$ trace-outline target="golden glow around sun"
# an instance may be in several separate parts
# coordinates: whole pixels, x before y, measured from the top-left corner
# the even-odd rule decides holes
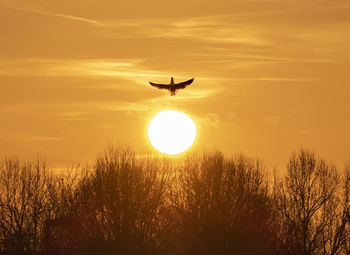
[[[194,123],[190,117],[183,113],[178,111],[170,110],[165,110],[155,115],[151,121],[148,128],[148,136],[151,143],[157,150],[163,153],[173,155],[183,152],[189,148],[193,143],[195,139],[196,135],[196,127]]]

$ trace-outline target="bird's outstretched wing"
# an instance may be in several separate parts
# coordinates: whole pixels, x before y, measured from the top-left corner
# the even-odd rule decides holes
[[[187,86],[191,84],[193,82],[194,78],[191,79],[187,81],[176,84],[173,86],[177,89],[183,89]]]
[[[164,84],[158,84],[151,82],[149,82],[151,85],[160,89],[169,89],[170,87],[170,85]]]

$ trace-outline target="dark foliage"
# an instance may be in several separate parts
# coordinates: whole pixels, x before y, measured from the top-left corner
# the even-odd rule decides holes
[[[319,158],[312,152],[302,149],[290,157],[285,176],[269,180],[261,161],[239,154],[233,157],[227,157],[218,152],[189,156],[181,166],[170,165],[170,161],[155,159],[150,156],[137,157],[130,147],[112,146],[98,158],[93,166],[84,168],[74,167],[58,172],[47,169],[44,160],[22,161],[15,159],[5,159],[0,164],[0,254],[44,254],[56,255],[129,254],[148,255],[167,254],[171,255],[252,254],[298,254],[302,255],[321,254],[350,254],[350,165],[346,166],[342,174],[334,166]]]

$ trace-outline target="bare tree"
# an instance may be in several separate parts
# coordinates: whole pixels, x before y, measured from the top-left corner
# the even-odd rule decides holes
[[[7,159],[0,161],[0,252],[11,254],[87,255],[92,254],[164,254],[175,255],[236,254],[331,255],[350,254],[350,164],[346,165],[344,174],[338,173],[336,168],[310,151],[302,149],[290,157],[286,175],[282,178],[275,178],[274,186],[270,186],[261,161],[238,154],[233,157],[226,157],[220,152],[205,153],[189,156],[181,166],[173,167],[168,160],[155,159],[150,156],[139,156],[129,147],[119,145],[110,147],[98,157],[94,165],[83,168],[74,166],[60,171],[49,172],[43,160],[20,161],[16,159]]]
[[[43,232],[44,232],[41,249],[41,253],[53,255],[56,254],[69,254],[68,251],[76,248],[80,240],[81,232],[80,225],[77,217],[78,207],[77,199],[78,200],[77,191],[80,183],[87,177],[88,168],[84,168],[74,165],[72,167],[58,170],[56,170],[51,181],[48,186],[48,192],[47,196],[48,204],[48,210],[45,219]]]
[[[12,252],[16,254],[31,254],[39,251],[43,233],[43,227],[48,208],[47,198],[48,192],[48,185],[50,181],[50,176],[47,172],[45,162],[39,159],[32,161],[19,162],[19,160],[5,159],[0,165],[0,229],[2,237],[4,241],[4,249],[8,252]]]
[[[135,154],[131,148],[120,146],[110,146],[106,152],[98,158],[95,164],[85,178],[81,179],[76,194],[74,209],[71,214],[58,221],[52,222],[54,233],[52,237],[58,239],[65,235],[70,241],[70,245],[76,247],[66,247],[72,252],[83,254],[95,254],[99,253],[108,254],[118,252],[118,254],[156,254],[160,252],[162,234],[161,213],[165,199],[165,190],[167,186],[168,166],[160,161],[149,158],[136,158]],[[79,229],[80,236],[74,236],[75,230]]]
[[[334,251],[338,250],[338,247],[341,246],[346,254],[350,254],[350,162],[348,162],[345,167],[344,171],[343,180],[342,205],[343,210],[341,219],[335,236],[333,241]],[[336,254],[338,253],[334,253],[332,254]]]
[[[284,180],[275,184],[274,195],[275,208],[278,212],[280,217],[282,232],[280,238],[280,242],[285,243],[293,254],[339,254],[342,249],[344,226],[344,212],[339,195],[341,191],[338,184],[340,180],[339,175],[335,166],[329,164],[322,159],[317,158],[314,153],[307,150],[301,149],[299,152],[292,155],[287,166],[287,174]]]
[[[264,168],[260,160],[252,160],[242,155],[237,155],[233,158],[225,158],[219,151],[196,156],[189,157],[175,179],[174,184],[174,192],[171,197],[174,213],[178,220],[177,233],[176,239],[180,240],[176,254],[271,254],[270,215],[270,202],[267,181],[264,175]]]

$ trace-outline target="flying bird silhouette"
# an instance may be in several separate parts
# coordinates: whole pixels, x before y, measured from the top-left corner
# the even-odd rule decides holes
[[[193,82],[194,78],[191,79],[187,81],[179,83],[174,83],[174,80],[172,76],[170,84],[158,84],[151,82],[149,83],[154,87],[156,87],[160,89],[166,89],[170,91],[171,92],[171,96],[176,95],[176,90],[181,89],[183,89],[189,85]]]

